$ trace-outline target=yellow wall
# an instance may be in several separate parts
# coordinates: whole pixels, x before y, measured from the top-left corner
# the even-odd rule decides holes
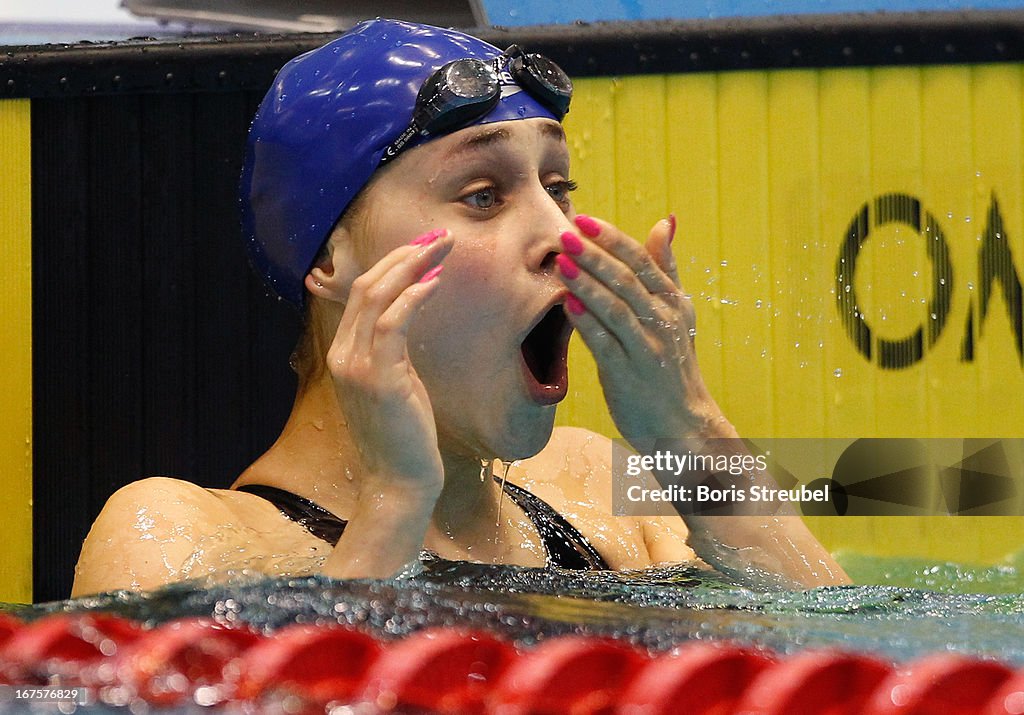
[[[0,327],[0,352],[4,356],[0,373],[0,393],[3,397],[3,408],[0,412],[0,492],[3,496],[3,535],[0,539],[0,601],[30,602],[32,594],[32,500],[31,415],[31,203],[30,180],[30,106],[28,100],[0,100]]]
[[[996,240],[1007,242],[1018,274],[1024,273],[1024,198],[1022,182],[1022,67],[1015,64],[941,67],[765,71],[579,80],[568,124],[579,210],[607,218],[642,239],[654,221],[673,211],[679,219],[676,253],[684,288],[692,294],[698,313],[698,350],[706,381],[740,432],[751,437],[1024,437],[1024,373],[1001,284],[996,280],[983,324],[980,320],[980,250],[995,197],[1003,226]],[[860,353],[845,328],[837,305],[836,266],[848,227],[864,203],[889,192],[913,195],[936,221],[948,246],[952,295],[946,323],[930,344],[926,336],[934,278],[923,236],[906,225],[889,224],[873,229],[859,256],[853,288],[875,340],[898,340],[924,325],[924,357],[901,369],[884,368]],[[815,518],[808,521],[829,548],[990,563],[1024,547],[1024,518],[992,517]],[[558,418],[613,434],[590,357],[577,340],[571,353],[573,393]],[[973,310],[974,359],[961,359],[968,317]]]

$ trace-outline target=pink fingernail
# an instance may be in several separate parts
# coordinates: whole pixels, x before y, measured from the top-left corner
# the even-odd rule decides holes
[[[433,268],[428,271],[420,278],[419,283],[426,283],[428,282],[440,274],[444,267],[442,263]]]
[[[416,238],[410,242],[410,245],[421,246],[430,244],[438,238],[447,234],[447,229],[435,229],[424,234]]]
[[[570,313],[574,315],[581,315],[586,312],[586,308],[582,301],[578,297],[573,294],[570,294],[566,296],[565,304]]]
[[[574,218],[576,224],[585,235],[592,238],[598,236],[601,231],[600,225],[592,218],[586,215],[580,214]]]
[[[560,235],[561,241],[566,252],[571,255],[580,255],[584,249],[583,243],[579,237],[570,231],[565,231]]]
[[[677,226],[677,222],[676,217],[674,213],[669,213],[668,220],[670,225],[669,242],[670,246],[673,241],[675,236]]]
[[[555,259],[560,271],[562,275],[571,280],[577,278],[579,274],[579,269],[573,260],[564,254],[558,254]]]

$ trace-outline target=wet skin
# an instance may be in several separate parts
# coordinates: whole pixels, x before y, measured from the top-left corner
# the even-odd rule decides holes
[[[694,352],[692,306],[680,288],[670,251],[673,223],[659,220],[643,246],[611,225],[576,215],[568,195],[569,159],[561,126],[550,120],[532,119],[472,127],[414,148],[377,175],[352,221],[343,220],[329,240],[329,253],[308,274],[305,284],[329,343],[324,349],[325,372],[300,394],[280,440],[235,483],[267,483],[306,496],[350,522],[333,551],[256,497],[233,491],[209,491],[175,480],[144,480],[115,494],[92,530],[79,565],[76,593],[120,586],[143,588],[244,563],[269,572],[315,569],[336,577],[388,576],[414,560],[423,545],[451,558],[541,566],[544,559],[535,530],[518,508],[502,503],[494,482],[480,479],[480,460],[529,458],[509,474],[571,520],[615,568],[638,568],[656,562],[694,560],[681,518],[611,517],[609,441],[577,428],[552,431],[554,403],[564,395],[565,330],[553,335],[548,367],[539,378],[525,363],[524,345],[535,339],[534,326],[559,305],[595,356],[606,400],[619,429],[627,437],[669,433],[699,441],[736,435],[703,385]],[[735,520],[690,518],[689,542],[716,567],[739,573],[752,569],[778,575],[780,582],[803,585],[845,582],[845,577],[796,517]],[[289,553],[309,563],[289,563]]]

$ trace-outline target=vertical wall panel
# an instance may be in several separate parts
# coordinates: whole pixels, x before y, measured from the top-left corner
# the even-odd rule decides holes
[[[60,100],[33,100],[32,126],[33,246],[33,344],[35,499],[33,526],[34,599],[45,600],[67,596],[80,544],[99,507],[91,497],[94,474],[93,418],[88,397],[94,355],[89,345],[93,316],[89,306],[89,251],[92,244],[89,217],[91,196],[89,140],[91,108],[89,101]]]
[[[571,162],[571,174],[580,187],[572,196],[577,211],[593,215],[618,225],[616,172],[617,156],[615,137],[616,115],[616,97],[620,82],[610,78],[591,78],[575,81],[571,113],[566,117],[565,127]],[[572,367],[569,398],[558,408],[557,424],[580,425],[608,435],[618,434],[603,399],[595,361],[578,335],[574,335],[570,344],[569,363]]]
[[[0,601],[30,601],[32,597],[31,569],[32,555],[32,384],[31,183],[30,146],[31,108],[28,100],[0,100],[0,326],[0,348],[4,356],[0,380],[0,392],[4,397],[0,419],[0,491],[4,496],[4,535],[0,542]]]
[[[190,436],[195,426],[190,418],[193,412],[196,395],[188,374],[196,362],[195,348],[194,233],[194,191],[181,191],[181,178],[195,176],[194,161],[203,157],[181,150],[195,133],[192,96],[158,95],[144,101],[139,116],[140,145],[147,148],[145,159],[140,161],[140,185],[147,189],[139,198],[141,213],[141,254],[138,258],[143,288],[140,296],[141,346],[140,363],[160,378],[144,377],[140,390],[142,463],[139,474],[153,474],[175,461],[192,462],[194,443]]]
[[[967,223],[965,219],[974,215],[975,189],[974,148],[972,126],[972,70],[968,67],[934,67],[923,69],[921,94],[923,195],[927,200],[925,208],[937,218],[941,227],[941,237],[930,237],[931,240],[942,240],[948,247],[953,268],[951,279],[952,302],[945,325],[929,354],[936,358],[925,361],[929,402],[929,432],[935,436],[981,436],[975,431],[981,426],[964,416],[979,395],[981,373],[961,360],[968,315],[978,281],[976,268],[978,243],[974,229],[976,221]],[[958,379],[949,380],[951,369]]]
[[[833,281],[830,272],[821,270],[832,253],[831,241],[825,242],[819,231],[821,177],[818,117],[819,107],[817,72],[779,73],[769,75],[768,115],[769,187],[769,238],[772,248],[764,258],[771,261],[772,282],[763,298],[755,298],[756,318],[766,321],[772,334],[772,371],[770,379],[776,411],[772,432],[775,436],[812,437],[824,434],[825,398],[832,383],[843,376],[824,359],[827,328],[835,322],[831,296]]]
[[[818,270],[834,276],[847,230],[864,203],[870,199],[870,75],[868,70],[826,70],[821,72],[819,128],[820,136],[820,164],[822,171],[820,229],[824,248]],[[855,437],[875,433],[876,406],[874,397],[872,364],[859,353],[843,327],[850,316],[839,315],[835,293],[829,291],[834,303],[827,310],[838,317],[826,339],[824,357],[827,368],[841,371],[841,379],[833,381],[826,399],[826,434],[830,436]],[[844,268],[847,286],[853,273],[853,266]],[[844,290],[834,284],[832,290]]]
[[[914,347],[906,346],[897,350],[898,359],[906,360],[905,367],[898,369],[886,367],[882,340],[901,342],[921,328],[927,318],[926,298],[929,294],[931,269],[923,250],[921,237],[913,227],[896,222],[873,230],[862,251],[865,281],[857,281],[867,303],[865,311],[873,331],[873,347],[877,349],[875,377],[876,398],[879,408],[876,414],[876,430],[878,435],[911,437],[927,435],[927,395],[922,358],[913,357]],[[920,69],[879,68],[872,71],[870,122],[872,198],[896,192],[920,198],[922,187],[922,163]]]
[[[1002,424],[1024,425],[1024,372],[1020,356],[1014,347],[1022,330],[1020,323],[1021,301],[1019,291],[1014,295],[1003,290],[1018,285],[1024,275],[1024,222],[1022,216],[1024,173],[1021,138],[1022,130],[1020,68],[996,65],[975,67],[972,71],[972,84],[975,170],[973,178],[973,211],[958,222],[950,222],[966,237],[975,240],[979,253],[974,262],[978,284],[972,302],[976,303],[976,369],[980,379],[980,402],[988,412],[998,407]],[[987,269],[1007,278],[991,282],[987,317],[981,322],[982,286]],[[980,249],[987,232],[993,246],[1001,246],[986,266]],[[1001,232],[992,222],[997,216],[1003,220]]]
[[[702,373],[713,393],[719,395],[724,387],[724,357],[721,349],[722,339],[720,200],[718,188],[720,181],[718,99],[719,77],[712,74],[676,75],[668,78],[665,160],[668,171],[668,206],[677,214],[678,228],[673,248],[683,289],[691,295],[697,314],[697,354]]]
[[[724,74],[720,79],[718,96],[719,216],[721,236],[720,259],[722,350],[728,374],[719,398],[734,409],[728,414],[741,433],[754,437],[772,433],[772,341],[768,322],[759,316],[755,301],[767,299],[772,283],[768,207],[768,111],[767,107],[768,75],[762,72]],[[803,361],[808,346],[795,346],[785,357]],[[742,370],[733,369],[735,365],[743,365]]]

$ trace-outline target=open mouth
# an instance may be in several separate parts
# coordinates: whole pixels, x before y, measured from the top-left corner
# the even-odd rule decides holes
[[[567,393],[568,386],[567,357],[568,344],[572,328],[565,316],[561,304],[555,304],[530,331],[521,344],[521,348],[528,388],[533,398],[541,404],[554,404],[563,399]]]

